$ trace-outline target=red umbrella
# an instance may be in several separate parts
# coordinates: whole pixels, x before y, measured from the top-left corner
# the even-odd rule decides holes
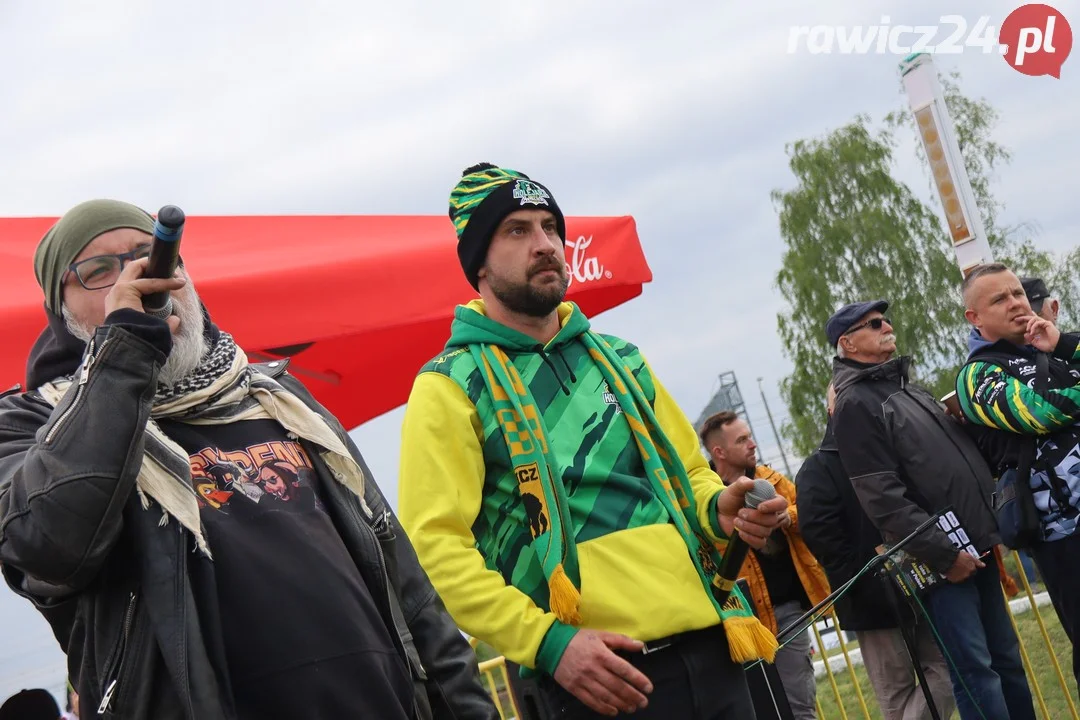
[[[417,369],[437,354],[448,337],[454,307],[476,296],[461,272],[450,222],[445,216],[235,216],[187,218],[182,253],[200,294],[216,323],[231,334],[254,361],[291,356],[290,370],[350,429],[405,402]],[[567,258],[571,279],[568,297],[592,316],[641,294],[642,284],[652,280],[632,218],[567,218]],[[56,218],[0,219],[0,332],[6,343],[0,358],[0,389],[24,381],[26,354],[44,326],[42,293],[34,281],[32,258],[37,242]]]

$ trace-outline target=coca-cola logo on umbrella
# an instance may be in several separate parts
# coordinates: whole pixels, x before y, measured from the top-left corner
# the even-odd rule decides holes
[[[568,287],[576,283],[583,283],[603,279],[610,279],[612,275],[611,271],[607,270],[597,257],[589,257],[588,250],[593,241],[593,237],[579,236],[576,241],[567,240],[566,245],[572,252],[567,263],[567,273],[569,280]]]

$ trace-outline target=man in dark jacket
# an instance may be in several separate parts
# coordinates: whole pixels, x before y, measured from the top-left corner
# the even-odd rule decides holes
[[[1073,645],[1073,673],[1080,684],[1080,659],[1074,651],[1080,619],[1080,494],[1080,344],[1080,335],[1060,332],[1051,320],[1036,313],[1032,299],[1045,311],[1046,286],[1027,287],[1003,264],[986,264],[970,272],[963,285],[967,319],[973,325],[969,339],[970,358],[957,376],[956,391],[962,412],[969,422],[990,436],[980,444],[991,466],[998,470],[1017,466],[1020,442],[1035,443],[1038,461],[1032,467],[1029,483],[1040,523],[1041,539],[1030,548],[1058,616]],[[1039,352],[1048,353],[1044,391],[1034,388]]]
[[[913,532],[934,514],[951,509],[964,533],[932,525],[906,546],[907,552],[947,579],[930,587],[921,598],[949,657],[954,694],[962,720],[1019,720],[1035,717],[1031,696],[995,566],[981,561],[1000,541],[990,503],[993,486],[991,473],[975,443],[928,392],[908,382],[910,358],[897,356],[892,324],[883,314],[889,303],[882,300],[850,304],[837,311],[825,325],[829,342],[836,350],[833,378],[837,396],[833,425],[841,460],[864,510],[887,543],[895,543]]]
[[[955,707],[946,663],[926,622],[912,615],[910,609],[894,601],[894,590],[881,575],[862,576],[836,603],[835,607],[841,628],[856,632],[862,658],[885,720],[920,720],[931,717],[924,695],[919,687],[899,626],[900,617],[912,629],[918,659],[941,717],[949,718]],[[861,507],[843,466],[835,439],[831,420],[835,407],[835,389],[830,383],[827,394],[829,421],[820,447],[805,460],[796,478],[799,493],[796,501],[804,538],[809,548],[825,569],[831,586],[836,590],[851,580],[877,553],[876,549],[882,542],[881,536]]]
[[[362,458],[341,425],[278,362],[252,367],[229,335],[212,324],[182,267],[171,280],[143,278],[154,219],[126,202],[96,200],[74,207],[47,232],[35,255],[35,272],[46,297],[48,324],[29,361],[27,390],[0,399],[0,560],[7,583],[43,612],[68,659],[69,673],[84,706],[104,717],[204,720],[260,718],[496,718],[498,712],[480,684],[474,655],[441,604]],[[284,503],[258,485],[262,468],[289,466],[290,496],[314,493],[318,503]],[[164,319],[143,312],[144,294],[170,292],[173,312]]]

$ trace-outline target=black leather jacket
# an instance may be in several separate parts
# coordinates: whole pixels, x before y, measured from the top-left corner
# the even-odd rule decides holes
[[[143,430],[149,416],[158,370],[166,356],[147,337],[151,327],[108,323],[96,331],[96,355],[84,384],[75,384],[55,410],[33,391],[0,397],[0,561],[6,581],[18,593],[31,600],[48,621],[68,660],[68,669],[87,716],[102,708],[98,717],[209,720],[236,718],[220,640],[201,626],[187,572],[194,539],[173,521],[161,527],[159,511],[144,511],[133,488],[143,457]],[[416,718],[493,719],[499,715],[480,681],[475,656],[440,601],[356,447],[340,424],[290,375],[284,361],[260,367],[329,420],[368,476],[364,499],[373,512],[369,518],[359,500],[334,480],[315,448],[305,447],[325,482],[327,511],[380,607],[380,611],[416,682]],[[362,680],[348,692],[363,693]],[[64,331],[52,317],[53,333]]]

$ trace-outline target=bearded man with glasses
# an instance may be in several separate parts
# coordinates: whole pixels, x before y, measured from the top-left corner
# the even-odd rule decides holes
[[[910,357],[897,356],[893,324],[882,314],[890,307],[885,300],[876,300],[845,305],[828,320],[825,329],[830,345],[837,349],[833,364],[833,382],[837,397],[832,420],[840,457],[863,509],[888,545],[907,537],[934,514],[951,508],[963,530],[947,533],[935,524],[907,544],[905,551],[944,577],[942,582],[931,586],[922,598],[949,665],[954,694],[962,720],[1035,720],[1032,699],[993,560],[982,562],[1000,541],[990,502],[994,486],[990,470],[973,440],[930,393],[909,381]]]
[[[381,720],[494,720],[499,714],[479,680],[476,658],[439,599],[354,443],[340,423],[286,371],[287,361],[251,366],[229,334],[212,323],[183,267],[171,279],[144,278],[155,219],[130,203],[95,199],[70,209],[41,239],[33,260],[49,323],[29,357],[27,390],[0,396],[0,562],[6,582],[44,615],[67,658],[69,674],[83,704],[102,717],[207,720],[370,718]],[[144,295],[169,291],[174,313],[165,320],[143,312]],[[290,468],[278,495],[258,470]],[[251,612],[271,599],[275,613]]]
[[[59,307],[65,328],[81,343],[89,343],[96,327],[105,322],[105,292],[82,292],[78,289],[89,291],[106,291],[116,284],[128,263],[149,257],[151,246],[143,230],[134,228],[117,228],[103,234],[85,248],[67,268],[59,283],[60,294],[48,299],[47,306],[51,308]],[[205,336],[206,322],[201,309],[201,303],[193,285],[187,283],[173,292],[173,315],[166,321],[172,331],[172,347],[157,377],[158,384],[172,385],[196,369],[208,349],[208,342]],[[43,269],[48,265],[39,252],[39,264]],[[70,292],[64,292],[65,286],[77,284]],[[152,281],[139,280],[144,286]],[[115,252],[133,245],[133,249]],[[181,262],[180,274],[185,273]]]

